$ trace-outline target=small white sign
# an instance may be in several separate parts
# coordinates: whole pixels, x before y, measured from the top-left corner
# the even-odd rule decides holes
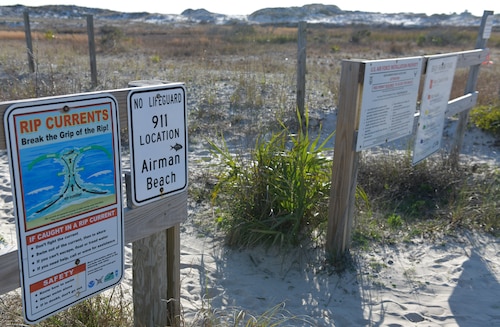
[[[485,25],[482,38],[485,39],[489,39],[491,36],[492,29],[493,27],[494,15],[488,15],[486,19]]]
[[[134,206],[143,205],[180,192],[187,188],[187,124],[186,93],[184,85],[179,83],[154,86],[139,87],[131,89],[128,96],[129,124],[129,133],[131,160],[131,184],[132,196],[131,200]]]
[[[413,155],[413,165],[419,162],[440,149],[444,127],[445,114],[450,96],[457,60],[457,55],[445,56],[429,57],[427,64],[427,68],[420,108],[420,113],[415,140]]]
[[[29,323],[34,323],[76,303],[95,295],[119,283],[123,275],[124,266],[123,217],[118,116],[117,102],[111,94],[89,94],[76,96],[50,98],[16,103],[8,108],[4,116],[4,122],[14,198],[14,207],[17,223],[22,293],[25,319]]]
[[[411,134],[412,132],[422,66],[422,57],[413,57],[409,58],[366,61],[361,104],[361,108],[356,151],[360,151],[378,145],[386,143]]]

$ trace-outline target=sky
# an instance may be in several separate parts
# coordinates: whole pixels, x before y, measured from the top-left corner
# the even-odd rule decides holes
[[[195,0],[160,1],[156,0],[115,1],[104,0],[0,0],[0,6],[22,4],[28,6],[39,6],[53,4],[75,5],[85,7],[107,9],[124,12],[143,12],[169,14],[180,14],[186,9],[205,9],[211,12],[229,15],[246,15],[263,8],[301,6],[313,3],[331,4],[336,5],[343,10],[355,11],[356,10],[372,12],[391,13],[408,12],[412,13],[439,14],[461,13],[467,11],[476,16],[482,16],[484,10],[492,10],[496,14],[500,14],[500,0],[482,0],[478,1],[462,0],[441,1],[437,0],[409,0],[390,1],[360,0],[337,0],[331,1],[311,0],[307,1],[293,0],[254,0],[246,1],[224,0],[211,1]]]

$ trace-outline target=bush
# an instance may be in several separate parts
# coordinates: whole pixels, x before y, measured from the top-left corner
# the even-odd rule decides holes
[[[115,26],[105,25],[100,28],[100,32],[101,36],[100,41],[101,46],[104,52],[110,52],[115,51],[119,49],[119,45],[123,37],[123,33],[121,29]]]
[[[362,40],[370,37],[371,33],[368,29],[364,29],[360,30],[357,30],[352,33],[351,36],[350,40],[351,42],[356,44],[361,43]]]
[[[210,141],[214,154],[222,158],[225,169],[218,175],[218,182],[213,192],[213,200],[222,207],[223,211],[217,222],[226,229],[228,243],[232,245],[252,246],[262,243],[273,245],[295,245],[317,228],[320,223],[326,221],[326,217],[330,185],[331,168],[332,162],[321,154],[330,149],[325,146],[334,134],[332,133],[322,142],[319,137],[312,139],[308,132],[308,119],[306,114],[304,128],[295,134],[282,124],[282,130],[272,135],[268,141],[259,138],[249,160],[239,157],[233,157],[224,142],[221,147]],[[298,123],[302,126],[300,118]]]
[[[500,136],[500,105],[495,106],[480,106],[473,109],[470,113],[470,119],[473,124],[478,127],[495,135]]]

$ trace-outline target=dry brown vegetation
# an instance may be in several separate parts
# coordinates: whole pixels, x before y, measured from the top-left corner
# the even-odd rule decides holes
[[[296,55],[296,27],[235,25],[231,26],[200,25],[184,26],[130,24],[114,25],[96,22],[96,38],[99,49],[98,62],[100,89],[124,87],[130,79],[158,78],[188,82],[202,70],[241,72],[279,73],[293,74],[293,65]],[[317,88],[316,79],[320,86],[335,94],[341,60],[350,58],[373,59],[432,54],[473,49],[477,33],[475,28],[427,28],[423,29],[377,28],[365,26],[334,27],[309,25],[307,41],[309,88]],[[83,21],[52,24],[45,21],[38,24],[32,23],[35,56],[38,74],[48,77],[61,74],[73,80],[73,87],[68,88],[67,81],[53,80],[53,88],[58,90],[45,90],[50,94],[87,91],[88,52],[85,25]],[[14,86],[28,70],[23,30],[0,30],[2,70],[8,74],[1,77],[3,81],[7,80]],[[498,83],[493,82],[498,73],[498,65],[482,68],[478,89],[481,93],[480,102],[490,101],[498,95]],[[15,92],[11,88],[1,90],[0,99],[9,100],[30,96],[29,92]],[[493,60],[498,56],[500,45],[499,32],[494,32],[489,42]],[[460,94],[463,90],[458,82],[453,93]],[[46,95],[42,89],[34,96]]]
[[[149,25],[133,23],[114,25],[108,22],[95,22],[96,30],[98,77],[98,90],[124,88],[130,81],[154,79],[185,82],[188,92],[190,144],[197,145],[222,130],[227,135],[239,136],[246,146],[253,146],[253,136],[287,117],[295,117],[296,45],[297,30],[296,26],[279,26]],[[425,55],[473,49],[478,31],[474,28],[429,28],[415,29],[357,26],[335,27],[309,24],[307,32],[307,87],[306,104],[312,115],[319,111],[334,112],[338,97],[341,61],[345,59],[376,59]],[[36,73],[29,73],[24,31],[8,29],[0,30],[0,101],[5,101],[92,91],[85,21],[81,21],[42,21],[32,25]],[[498,105],[500,92],[500,32],[497,27],[488,43],[494,64],[482,66],[477,87],[480,94],[478,105]],[[464,70],[457,73],[451,97],[462,95],[468,72]],[[193,201],[205,201],[209,196],[206,189],[201,187],[189,193]],[[388,188],[405,187],[408,180],[396,181],[390,175]],[[362,243],[370,233],[372,239],[381,239],[371,235],[378,227],[365,233],[361,232],[353,237]],[[468,208],[455,206],[457,211],[462,210],[466,216]],[[378,172],[385,172],[388,166],[386,162]],[[495,199],[492,211],[497,209]],[[205,174],[198,172],[196,177]]]
[[[209,126],[201,122],[200,118],[210,118],[213,123],[227,115],[226,109],[245,108],[273,111],[276,117],[294,116],[297,26],[201,25],[159,25],[132,23],[118,25],[97,21],[94,26],[97,48],[98,90],[124,88],[131,80],[154,79],[185,82],[192,100],[190,115],[197,121],[189,129],[194,133]],[[306,105],[312,111],[320,109],[333,109],[338,99],[338,85],[341,61],[345,59],[374,59],[432,54],[473,49],[478,31],[474,28],[430,28],[414,29],[361,26],[336,27],[310,24],[307,28],[307,88]],[[10,29],[0,30],[1,51],[0,56],[1,101],[84,92],[91,90],[88,44],[84,18],[80,21],[69,20],[31,22],[32,28],[36,74],[29,74],[24,31]],[[497,80],[500,65],[483,66],[477,87],[481,95],[478,105],[498,102],[499,86]],[[492,61],[500,56],[500,32],[494,31],[489,41]],[[467,73],[458,71],[453,93],[454,97],[463,94]],[[233,115],[233,119],[239,119],[239,115]]]

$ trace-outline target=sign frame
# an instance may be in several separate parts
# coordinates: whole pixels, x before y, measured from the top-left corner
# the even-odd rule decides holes
[[[117,100],[109,93],[90,93],[20,101],[9,106],[3,115],[17,229],[19,264],[25,322],[33,324],[86,299],[96,295],[120,283],[124,275],[124,224],[119,125]]]
[[[129,200],[133,207],[144,205],[182,192],[188,188],[187,114],[186,91],[184,83],[170,83],[151,86],[144,86],[132,88],[129,92],[127,97],[130,156],[131,179]]]

